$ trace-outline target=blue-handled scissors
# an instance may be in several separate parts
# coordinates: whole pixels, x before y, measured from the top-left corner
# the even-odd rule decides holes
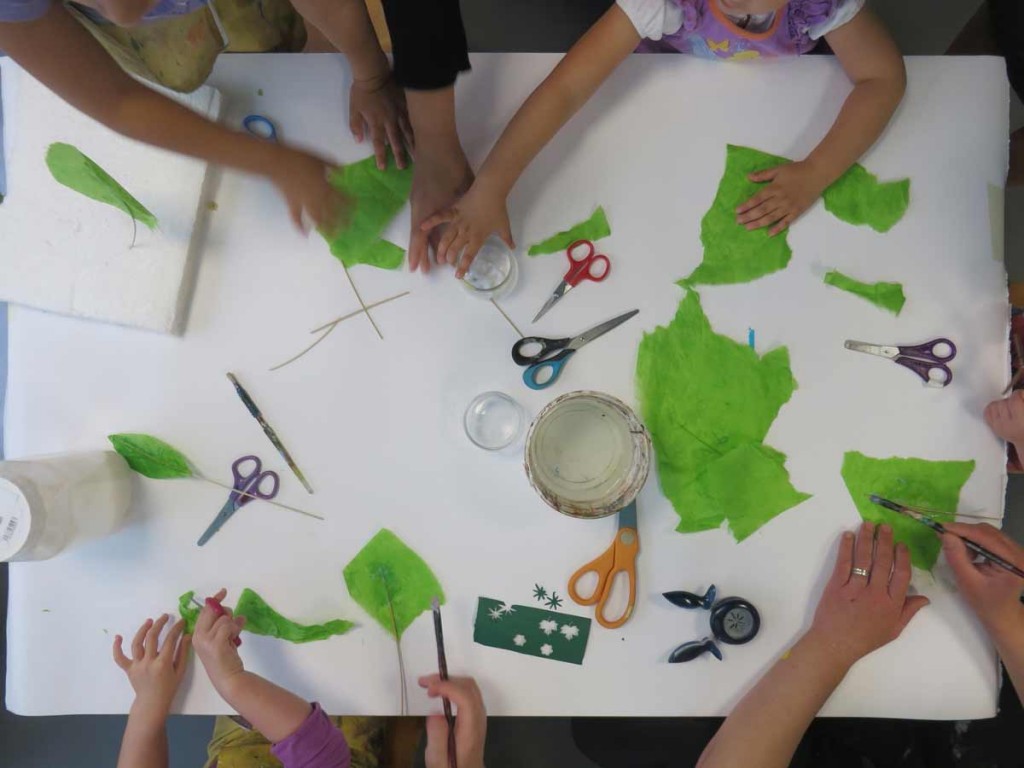
[[[549,387],[559,378],[562,369],[568,360],[577,350],[638,314],[639,310],[634,309],[591,328],[576,337],[571,338],[553,339],[538,337],[525,337],[516,342],[512,349],[512,356],[516,364],[527,367],[523,374],[523,380],[530,389],[539,390]],[[536,347],[536,351],[524,353],[527,347]]]
[[[279,475],[273,471],[262,471],[262,461],[255,455],[248,455],[236,459],[232,466],[234,480],[233,489],[223,507],[197,542],[202,547],[240,508],[255,498],[266,500],[273,499],[278,493],[280,481]],[[252,467],[243,471],[243,465],[251,462]],[[268,479],[272,486],[268,489],[264,489]]]
[[[536,322],[567,293],[574,287],[584,280],[596,282],[601,282],[609,275],[611,263],[607,256],[598,253],[593,243],[587,240],[579,240],[570,244],[566,252],[569,263],[569,268],[562,280],[534,318],[532,322]]]
[[[879,356],[890,359],[914,372],[929,386],[944,387],[951,383],[953,375],[947,363],[953,360],[957,354],[957,349],[953,342],[946,338],[938,338],[918,345],[879,345],[851,340],[846,340],[844,345],[846,349]]]
[[[273,142],[277,143],[278,137],[276,127],[270,119],[262,115],[256,114],[250,114],[243,119],[242,124],[244,129],[253,136]]]

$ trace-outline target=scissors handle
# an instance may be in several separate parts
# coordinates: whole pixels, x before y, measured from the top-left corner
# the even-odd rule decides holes
[[[904,346],[898,347],[900,354],[908,356],[915,357],[933,362],[944,363],[949,362],[957,356],[957,348],[951,340],[946,338],[938,338],[920,345]],[[940,348],[944,351],[936,351]]]
[[[567,347],[571,340],[570,338],[552,339],[540,337],[526,337],[516,341],[512,348],[512,358],[517,365],[524,366],[529,366],[539,362],[550,353]],[[537,351],[524,354],[524,350],[533,345],[539,346]]]
[[[597,605],[595,617],[599,624],[608,629],[615,629],[626,623],[632,614],[636,599],[636,560],[639,549],[639,538],[635,529],[629,528],[619,528],[614,542],[604,553],[575,572],[569,581],[568,590],[571,598],[580,605]],[[629,591],[627,605],[619,617],[610,619],[604,614],[617,577],[621,573],[626,573]],[[592,572],[597,574],[598,581],[593,593],[588,596],[581,595],[578,587],[580,580]]]
[[[894,358],[894,361],[917,374],[927,385],[935,387],[944,387],[949,385],[953,378],[952,370],[943,363],[907,357],[902,355]]]
[[[569,285],[574,287],[585,279],[595,282],[602,282],[610,272],[610,260],[604,255],[596,254],[593,243],[586,240],[579,240],[569,246],[567,253],[570,263],[570,270],[565,276],[565,280]],[[575,255],[585,249],[585,253],[581,258]]]
[[[556,355],[529,366],[523,373],[523,380],[527,387],[536,391],[546,389],[555,383],[560,376],[562,370],[570,357],[574,354],[576,350],[566,349]]]

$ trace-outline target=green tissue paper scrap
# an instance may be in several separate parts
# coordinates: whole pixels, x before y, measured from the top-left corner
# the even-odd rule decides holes
[[[259,595],[249,588],[244,588],[233,612],[235,616],[243,616],[247,620],[243,631],[253,634],[273,637],[294,643],[303,643],[327,639],[332,636],[344,634],[356,625],[349,621],[338,619],[321,624],[305,625],[297,623],[281,615],[265,602]],[[186,623],[186,631],[190,633],[194,632],[196,621],[201,611],[200,607],[193,603],[194,591],[189,591],[179,597],[179,613]]]
[[[881,184],[876,177],[859,164],[855,164],[825,190],[823,197],[826,210],[845,222],[855,225],[868,225],[877,232],[886,233],[904,216],[909,204],[910,180],[906,179]]]
[[[644,335],[639,348],[636,371],[638,396],[643,418],[651,434],[657,460],[661,487],[680,517],[679,532],[692,532],[717,528],[726,520],[736,540],[742,540],[779,514],[809,497],[791,486],[783,454],[762,444],[780,408],[789,400],[796,387],[785,346],[760,355],[745,344],[714,332],[702,309],[698,294],[688,290],[672,322]]]
[[[344,568],[344,579],[351,597],[393,637],[400,639],[406,628],[423,612],[431,609],[431,601],[436,596],[442,605],[446,600],[440,583],[424,560],[388,529],[381,529]]]
[[[473,638],[478,644],[562,662],[582,664],[591,628],[591,619],[520,605],[509,605],[501,601],[479,596]]]
[[[881,308],[886,310],[895,315],[899,315],[906,301],[902,284],[890,282],[865,283],[852,278],[835,270],[831,270],[824,276],[824,283],[861,297]]]
[[[581,240],[595,241],[610,235],[611,231],[604,209],[599,206],[587,220],[579,223],[567,230],[559,232],[544,240],[531,246],[528,251],[529,256],[548,254],[566,250],[574,242]]]
[[[64,143],[54,143],[49,146],[45,159],[48,167],[55,180],[71,189],[96,201],[111,205],[152,229],[156,228],[158,221],[154,215],[105,171],[98,165],[74,146]]]
[[[375,156],[342,167],[333,172],[329,180],[332,186],[348,198],[351,206],[347,223],[333,236],[320,232],[330,246],[331,253],[347,267],[364,264],[386,269],[396,269],[401,265],[404,255],[403,249],[379,237],[409,199],[412,182],[412,166],[399,170],[389,152],[387,169],[382,171],[377,168]]]
[[[893,527],[896,542],[903,542],[909,548],[913,566],[930,571],[935,565],[941,546],[939,537],[929,528],[915,520],[872,503],[868,498],[872,494],[910,506],[931,510],[936,521],[945,522],[954,520],[961,490],[975,468],[975,461],[934,461],[915,458],[894,457],[882,459],[870,457],[855,451],[845,453],[841,473],[855,506],[863,519],[877,523],[886,523]]]

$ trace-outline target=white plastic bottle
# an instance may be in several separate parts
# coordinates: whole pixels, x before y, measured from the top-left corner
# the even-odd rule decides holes
[[[0,462],[0,561],[44,560],[52,557],[75,542],[102,537],[116,530],[124,520],[131,498],[131,472],[123,458],[113,451],[92,451],[58,454]]]

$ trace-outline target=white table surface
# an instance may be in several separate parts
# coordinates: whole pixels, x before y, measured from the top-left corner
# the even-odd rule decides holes
[[[513,393],[532,415],[558,394],[581,388],[601,389],[635,405],[634,358],[642,333],[670,320],[682,295],[675,283],[700,261],[699,223],[721,177],[727,141],[802,157],[827,129],[850,86],[833,60],[819,57],[763,66],[720,65],[683,57],[647,57],[629,60],[535,162],[510,200],[515,234],[523,247],[606,206],[614,234],[602,244],[617,264],[611,280],[573,292],[535,328],[527,323],[564,270],[562,257],[521,258],[520,286],[503,304],[520,325],[545,334],[568,334],[636,305],[641,315],[576,356],[557,385],[540,394],[525,389],[508,353],[516,335],[490,305],[470,299],[446,271],[428,277],[357,267],[351,271],[368,303],[408,289],[413,294],[374,312],[386,340],[380,342],[364,318],[348,321],[305,359],[273,374],[267,370],[311,341],[308,330],[358,306],[340,267],[320,240],[295,234],[275,190],[264,181],[227,172],[221,182],[186,336],[179,340],[12,307],[6,439],[9,457],[103,447],[110,432],[150,432],[182,448],[205,472],[226,480],[234,457],[255,451],[283,475],[282,501],[322,512],[323,524],[254,503],[200,551],[193,542],[223,502],[224,492],[195,481],[137,481],[130,525],[112,538],[78,547],[49,562],[11,565],[7,707],[22,714],[125,712],[131,689],[109,658],[113,633],[130,634],[144,617],[173,608],[181,591],[253,588],[286,614],[308,622],[346,616],[362,625],[346,636],[304,646],[247,636],[243,654],[249,667],[341,713],[395,714],[400,700],[393,643],[347,596],[340,570],[381,526],[388,526],[425,557],[447,590],[446,635],[451,671],[478,677],[491,713],[498,715],[711,715],[724,713],[808,623],[839,533],[859,520],[839,473],[844,451],[978,461],[961,506],[1002,516],[1003,448],[980,420],[981,408],[1005,384],[1007,309],[1001,255],[991,245],[989,187],[1002,187],[1006,164],[1007,86],[999,59],[909,59],[909,92],[888,132],[863,161],[883,178],[912,177],[911,209],[887,235],[842,224],[816,205],[789,234],[794,256],[787,270],[747,285],[702,288],[704,307],[716,329],[742,340],[753,326],[760,351],[788,344],[799,388],[774,424],[766,442],[785,452],[795,487],[814,495],[739,545],[724,531],[682,536],[673,530],[678,519],[652,477],[640,499],[639,603],[633,620],[617,632],[594,627],[582,667],[474,645],[471,628],[478,595],[529,605],[535,582],[564,593],[568,575],[612,540],[614,521],[583,522],[558,516],[528,487],[518,450],[493,455],[474,448],[462,434],[461,413],[473,395],[491,388]],[[914,586],[933,600],[898,641],[858,664],[824,709],[830,715],[960,718],[993,715],[999,676],[993,651],[952,590],[942,565],[932,574],[915,572]],[[346,131],[347,70],[335,56],[222,56],[211,80],[225,95],[227,120],[258,110],[276,120],[283,136],[348,162],[368,154]],[[516,107],[558,60],[552,55],[479,55],[458,89],[460,127],[470,158],[478,163]],[[670,589],[703,590],[710,582],[759,606],[763,631],[749,646],[725,648],[726,659],[668,666],[666,656],[677,643],[707,635],[706,615],[673,608],[659,594]],[[843,351],[843,338],[909,342],[950,334],[960,346],[952,388],[930,391],[898,366]],[[821,284],[823,271],[833,267],[864,278],[902,280],[909,303],[899,319]],[[236,371],[284,439],[318,492],[310,498],[288,473],[223,376]],[[436,667],[431,621],[415,621],[403,641],[414,714],[431,709],[413,678]],[[227,711],[199,668],[192,669],[177,707],[188,714]],[[389,235],[406,243],[408,214],[402,213]],[[564,612],[591,615],[568,600]]]

